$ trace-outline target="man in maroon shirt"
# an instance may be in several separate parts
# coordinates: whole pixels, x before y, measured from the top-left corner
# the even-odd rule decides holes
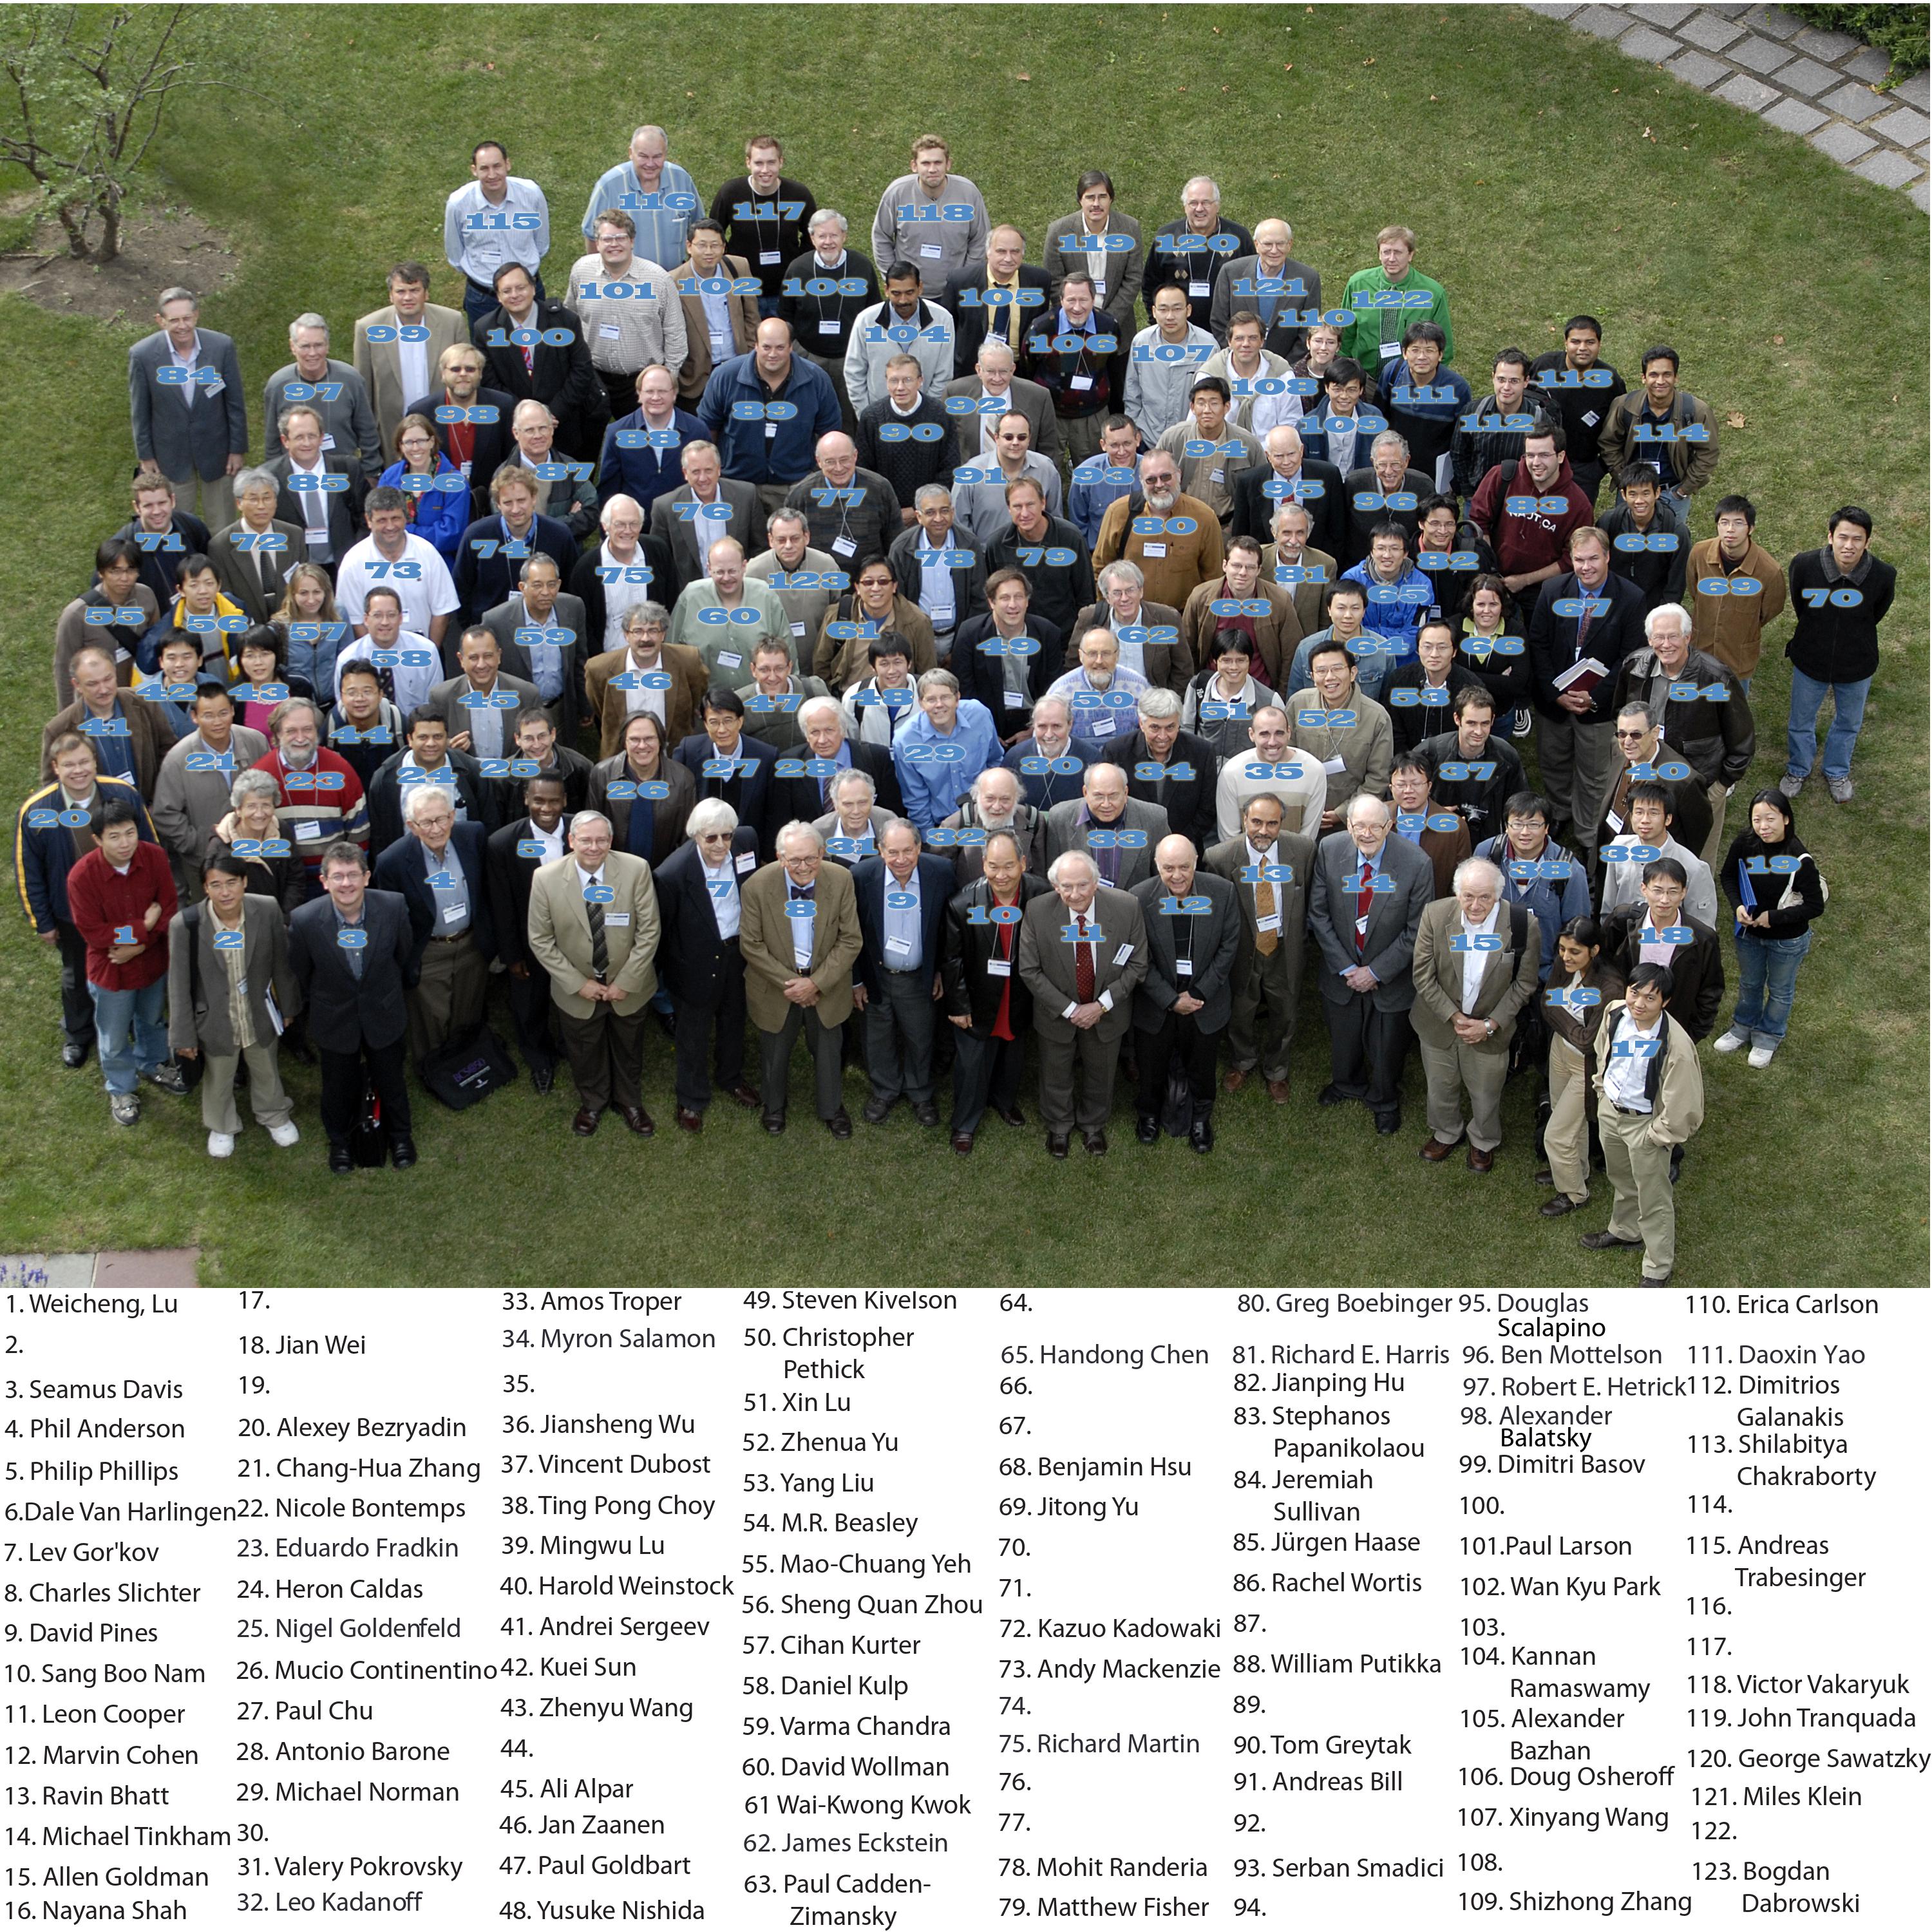
[[[134,798],[104,790],[97,797],[90,824],[97,844],[68,874],[68,892],[74,922],[86,946],[88,986],[94,1003],[98,1048],[112,1117],[118,1125],[133,1125],[140,1115],[136,1076],[176,1095],[186,1091],[184,1077],[172,1061],[161,1018],[166,992],[168,925],[178,908],[170,867],[160,846],[142,840],[141,807]]]

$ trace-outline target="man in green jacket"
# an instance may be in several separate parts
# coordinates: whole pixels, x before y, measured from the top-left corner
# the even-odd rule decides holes
[[[1340,354],[1355,359],[1380,383],[1384,370],[1401,355],[1404,333],[1416,322],[1432,321],[1444,330],[1443,362],[1453,360],[1454,340],[1446,292],[1439,283],[1412,268],[1416,237],[1408,227],[1393,224],[1382,230],[1377,237],[1380,266],[1355,272],[1346,284],[1340,306],[1354,313],[1354,320],[1343,329]],[[1372,297],[1390,304],[1385,307],[1364,306]]]

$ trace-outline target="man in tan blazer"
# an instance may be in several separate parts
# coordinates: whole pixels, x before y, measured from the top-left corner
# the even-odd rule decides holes
[[[471,341],[468,324],[461,311],[427,302],[429,269],[420,262],[404,261],[392,268],[388,279],[390,304],[358,318],[353,326],[352,365],[364,381],[376,413],[385,462],[396,458],[396,434],[409,402],[432,393],[438,388],[436,373],[440,358],[448,348]],[[427,329],[427,336],[403,340],[400,331]]]
[[[732,356],[750,353],[754,346],[760,317],[756,279],[745,259],[725,254],[725,236],[722,225],[705,217],[691,224],[687,259],[670,271],[673,284],[679,290],[686,337],[687,353],[677,374],[679,399],[694,410],[716,366]],[[714,343],[710,311],[698,284],[716,278],[736,284],[749,278],[752,284],[748,293],[731,292],[713,299],[713,306],[722,299],[730,333],[729,344]]]
[[[552,998],[580,1101],[572,1130],[584,1137],[595,1133],[602,1111],[613,1104],[632,1131],[649,1136],[654,1125],[642,1105],[641,1076],[646,1020],[657,982],[653,964],[661,928],[650,865],[640,857],[613,850],[610,822],[601,814],[585,811],[570,820],[568,856],[540,866],[531,879],[528,933],[530,952],[550,975]]]
[[[1536,920],[1523,906],[1503,902],[1503,874],[1492,861],[1472,857],[1455,870],[1454,898],[1436,900],[1424,910],[1418,924],[1412,964],[1416,998],[1411,1014],[1427,1078],[1426,1112],[1432,1135],[1419,1150],[1425,1160],[1442,1163],[1465,1132],[1459,1088],[1467,1088],[1470,1099],[1466,1164],[1472,1172],[1488,1173],[1502,1138],[1500,1106],[1517,1014],[1538,992],[1541,947]]]
[[[1131,1022],[1132,994],[1148,972],[1148,952],[1144,920],[1139,902],[1131,893],[1101,885],[1093,858],[1085,851],[1068,850],[1052,862],[1048,877],[1055,892],[1029,902],[1022,916],[1017,960],[1018,973],[1034,999],[1034,1022],[1039,1046],[1040,1106],[1049,1154],[1064,1160],[1076,1124],[1088,1153],[1104,1155],[1121,1038]],[[1084,944],[1077,935],[1083,931],[1093,936]]]
[[[1309,542],[1312,520],[1306,504],[1292,502],[1282,503],[1274,514],[1275,540],[1262,546],[1261,574],[1266,582],[1291,590],[1303,637],[1310,635],[1325,624],[1328,596],[1341,572],[1335,556]],[[1303,573],[1292,585],[1282,583],[1280,573],[1287,569]]]
[[[802,1024],[815,1068],[815,1110],[836,1139],[850,1139],[853,1126],[842,1102],[842,1026],[853,1010],[852,974],[862,944],[855,889],[848,868],[824,865],[824,838],[814,827],[796,820],[782,827],[776,839],[776,861],[756,871],[741,886],[740,950],[745,970],[746,1010],[759,1033],[764,1126],[770,1134],[782,1132],[786,1123],[790,1052]]]
[[[703,661],[694,648],[666,644],[669,614],[661,604],[647,602],[632,607],[626,616],[626,650],[599,653],[585,664],[585,682],[588,708],[600,731],[599,758],[610,758],[621,748],[625,724],[635,710],[656,708],[632,701],[633,689],[616,681],[633,674],[646,682],[660,676],[669,678],[662,697],[667,751],[700,729],[706,680]]]

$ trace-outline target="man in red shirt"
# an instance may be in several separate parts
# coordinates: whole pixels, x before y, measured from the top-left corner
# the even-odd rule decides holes
[[[167,973],[167,928],[178,908],[168,859],[158,845],[142,840],[142,812],[136,799],[104,789],[94,805],[90,824],[97,844],[72,868],[66,883],[74,926],[86,945],[86,980],[94,1004],[98,1049],[112,1118],[118,1125],[133,1125],[140,1115],[136,1076],[172,1094],[185,1092],[185,1079],[171,1058],[162,1016]]]

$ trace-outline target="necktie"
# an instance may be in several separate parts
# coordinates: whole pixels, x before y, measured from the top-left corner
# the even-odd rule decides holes
[[[1256,941],[1258,950],[1264,956],[1270,956],[1279,948],[1280,937],[1279,926],[1261,928],[1258,922],[1276,915],[1277,904],[1274,886],[1264,878],[1256,885],[1254,898],[1258,924]]]
[[[1588,606],[1593,594],[1578,580],[1577,594],[1584,602],[1585,608],[1577,619],[1576,648],[1579,660],[1584,655],[1586,640],[1593,620]]]
[[[994,1038],[1009,1042],[1015,1038],[1010,1018],[1012,980],[1010,973],[1001,981],[1000,1000],[992,1030]],[[994,950],[998,957],[1010,964],[1012,958],[1016,926],[1010,924],[998,926]]]
[[[1078,938],[1076,947],[1076,990],[1077,1003],[1083,1005],[1094,1000],[1096,970],[1094,948],[1086,938],[1088,921],[1083,914],[1077,918]]]
[[[609,958],[605,931],[604,914],[602,904],[586,900],[586,908],[591,939],[593,976],[600,983],[608,982]]]
[[[831,808],[832,787],[836,774],[821,778],[821,806],[828,810]]]
[[[1375,868],[1372,861],[1364,860],[1358,886],[1358,910],[1355,926],[1359,952],[1364,949],[1370,912],[1373,902],[1372,883]]]
[[[1109,886],[1118,885],[1119,856],[1118,846],[1110,844],[1095,854],[1100,877]]]
[[[384,698],[393,702],[394,699],[394,673],[392,669],[379,666],[376,669],[379,686]]]
[[[520,350],[527,375],[533,378],[534,369],[533,345],[524,345]]]

